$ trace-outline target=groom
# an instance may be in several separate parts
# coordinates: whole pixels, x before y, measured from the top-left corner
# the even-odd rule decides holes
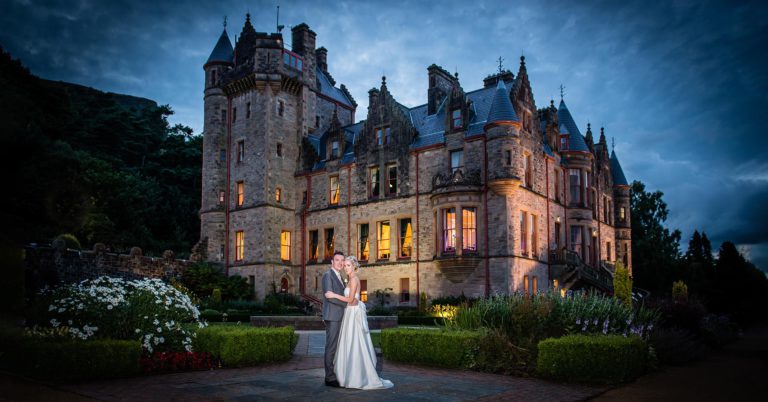
[[[325,386],[341,387],[334,372],[334,360],[337,348],[341,323],[347,303],[337,299],[324,298],[323,309],[323,318],[326,329],[326,337],[324,361],[325,365]],[[323,294],[329,291],[339,294],[344,294],[344,284],[341,275],[341,271],[344,265],[344,255],[341,251],[336,251],[333,256],[330,269],[322,276],[322,290]]]

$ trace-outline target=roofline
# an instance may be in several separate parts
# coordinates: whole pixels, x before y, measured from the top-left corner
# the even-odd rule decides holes
[[[219,61],[215,60],[215,61],[206,62],[203,66],[203,69],[205,69],[211,66],[215,65],[219,65],[234,66],[234,63],[230,62],[223,61]]]
[[[349,105],[346,105],[326,95],[324,95],[318,91],[313,90],[316,94],[319,97],[334,103],[344,108],[353,112],[356,111],[356,107],[353,107]]]

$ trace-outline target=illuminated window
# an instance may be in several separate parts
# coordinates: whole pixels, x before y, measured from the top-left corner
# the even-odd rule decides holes
[[[242,162],[244,159],[244,140],[242,140],[237,142],[237,162]]]
[[[218,200],[219,204],[223,204],[225,200],[225,192],[222,190],[220,190]]]
[[[455,208],[443,209],[443,253],[455,253],[456,249],[456,212]]]
[[[244,182],[242,181],[238,181],[237,184],[237,205],[238,207],[243,205],[244,201]]]
[[[529,292],[530,280],[528,275],[526,275],[524,276],[523,285],[523,290],[526,294]]]
[[[377,167],[371,167],[369,171],[369,177],[370,189],[369,187],[370,196],[374,198],[379,197],[380,193],[380,169]]]
[[[389,221],[378,222],[378,236],[377,259],[381,260],[389,259],[390,255],[390,225]]]
[[[339,203],[340,197],[340,185],[338,176],[330,176],[330,204],[335,205]]]
[[[276,202],[282,202],[281,192],[281,188],[280,187],[276,187],[275,192],[275,198]]]
[[[459,169],[463,168],[463,150],[455,150],[457,151],[453,151],[450,153],[451,159],[451,171],[454,172]]]
[[[531,155],[525,155],[523,160],[524,162],[525,182],[525,186],[529,188],[532,188],[532,159]]]
[[[325,230],[325,244],[324,257],[326,260],[330,260],[332,258],[335,251],[334,242],[334,228],[329,228]]]
[[[400,281],[400,301],[401,303],[405,303],[409,302],[410,298],[410,293],[409,289],[410,279],[408,278],[401,278]]]
[[[358,257],[359,261],[363,262],[367,262],[369,259],[370,246],[369,241],[369,226],[366,222],[366,224],[360,224],[358,227]]]
[[[620,221],[624,221],[626,218],[626,211],[624,207],[620,207],[620,210],[619,215]]]
[[[462,208],[462,248],[463,252],[472,253],[477,252],[476,223],[476,208],[466,208]]]
[[[386,194],[390,196],[396,195],[397,191],[397,166],[391,164],[387,169],[387,185]]]
[[[462,120],[461,111],[460,109],[456,109],[454,110],[453,110],[451,115],[452,121],[452,128],[455,129],[461,128],[463,124]]]
[[[309,231],[309,250],[308,260],[311,262],[315,262],[318,260],[319,250],[319,235],[317,230]]]
[[[236,233],[235,252],[235,261],[243,261],[244,257],[244,232],[242,231],[237,231]]]
[[[281,231],[281,259],[284,261],[290,261],[291,237],[291,232],[287,231]]]
[[[331,154],[331,156],[330,154],[331,159],[340,157],[339,156],[339,142],[337,141],[333,141],[332,143]]]
[[[405,218],[399,220],[399,258],[410,258],[412,254],[412,240],[413,234],[411,222],[411,218]]]
[[[367,280],[360,280],[360,300],[363,302],[367,302],[368,300],[367,284]]]
[[[538,285],[537,276],[532,276],[531,287],[531,294],[535,294],[538,293]]]

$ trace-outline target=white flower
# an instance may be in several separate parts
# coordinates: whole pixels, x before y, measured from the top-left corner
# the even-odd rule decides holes
[[[60,324],[60,322],[54,318],[50,320],[52,327],[57,328]]]
[[[107,304],[107,309],[110,310],[114,309],[113,308],[113,307],[110,303],[108,306]]]
[[[162,333],[162,328],[161,327],[157,327],[157,332]]]
[[[138,327],[136,330],[135,328],[135,333],[137,333],[137,334],[141,332],[141,331]]]

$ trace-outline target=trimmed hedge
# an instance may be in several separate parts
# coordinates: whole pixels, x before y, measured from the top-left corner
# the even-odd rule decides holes
[[[538,350],[537,369],[540,375],[550,378],[572,382],[597,383],[615,383],[628,381],[634,379],[643,374],[647,365],[648,349],[644,341],[638,337],[625,337],[617,335],[570,335],[560,338],[549,338],[538,343]]]
[[[139,341],[103,339],[97,339],[85,341],[65,340],[25,339],[12,348],[8,348],[2,357],[2,366],[6,369],[36,378],[50,380],[67,380],[65,381],[92,379],[119,378],[137,375],[141,373],[140,360],[142,353],[142,347]]]
[[[243,326],[223,326],[215,325],[198,330],[193,349],[197,352],[209,352],[221,360],[222,365],[229,367],[245,366],[270,362],[280,362],[290,360],[298,337],[295,335],[292,327],[268,328],[262,328]]]
[[[398,316],[398,325],[410,325],[433,326],[445,326],[445,319],[441,317],[437,317],[409,316]]]
[[[482,335],[473,331],[455,331],[412,329],[401,329],[382,329],[381,343],[384,357],[394,361],[452,368],[464,368],[469,367],[471,360],[471,352],[475,347]]]

